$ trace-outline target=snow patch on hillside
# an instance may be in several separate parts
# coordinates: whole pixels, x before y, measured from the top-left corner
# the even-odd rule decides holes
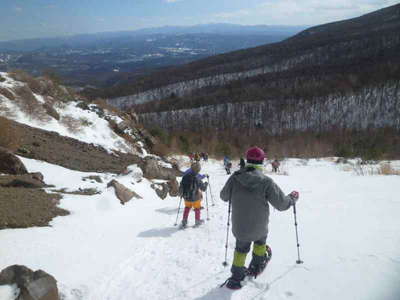
[[[91,143],[102,147],[109,151],[117,150],[124,153],[128,153],[132,152],[132,147],[122,138],[114,133],[110,127],[108,121],[98,115],[95,111],[83,109],[77,106],[80,102],[74,101],[66,103],[60,102],[56,103],[53,107],[61,117],[59,121],[54,118],[49,116],[46,120],[42,120],[35,118],[23,112],[15,102],[0,94],[0,101],[2,105],[6,107],[10,113],[0,111],[0,115],[29,126],[49,131],[55,131],[61,135],[73,138],[87,143]],[[0,73],[1,76],[7,80],[0,82],[0,87],[4,88],[13,93],[13,87],[24,85],[23,83],[14,80],[5,73]],[[106,116],[118,123],[123,121],[120,117],[106,111]],[[33,94],[40,105],[45,103],[43,95]],[[97,105],[91,104],[92,108]]]

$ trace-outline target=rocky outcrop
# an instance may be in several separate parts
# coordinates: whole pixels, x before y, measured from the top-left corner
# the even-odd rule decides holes
[[[27,169],[19,158],[9,151],[7,149],[0,147],[0,173],[11,174],[16,175],[21,174],[25,174],[27,173]]]
[[[78,171],[102,173],[103,172],[120,173],[129,165],[141,162],[141,157],[131,154],[117,152],[111,153],[104,149],[93,144],[88,144],[72,138],[62,136],[55,132],[47,131],[32,127],[12,121],[11,121],[21,135],[20,142],[21,146],[18,155],[44,161]],[[0,166],[2,163],[2,159],[0,159]],[[1,169],[0,173],[4,173]]]
[[[129,189],[115,180],[111,180],[107,185],[107,187],[113,187],[115,191],[115,193],[117,197],[120,201],[122,205],[129,201],[133,198],[140,199],[142,199],[142,197],[133,191]]]
[[[177,180],[175,179],[173,180],[168,181],[169,193],[170,196],[173,197],[177,197],[179,194],[179,184]]]
[[[168,184],[166,183],[155,183],[151,184],[151,189],[152,187],[155,191],[158,197],[162,199],[163,200],[168,196],[169,188]]]
[[[145,157],[144,162],[142,168],[144,176],[145,177],[149,179],[155,179],[172,180],[181,175],[180,171],[174,168],[170,168],[164,167],[159,164],[157,159],[153,157]]]
[[[16,300],[60,300],[56,279],[52,276],[42,270],[34,271],[24,266],[18,265],[12,265],[1,271],[0,276],[0,285],[11,285],[16,284],[20,292],[19,296]]]
[[[60,116],[59,114],[50,104],[46,103],[44,105],[43,103],[44,110],[45,108],[46,113],[58,121],[59,119],[60,121]]]
[[[174,180],[170,180],[167,182],[159,183],[155,183],[151,184],[151,189],[152,187],[155,191],[158,197],[164,200],[168,195],[172,197],[177,197],[179,194],[179,184],[177,180],[173,179]]]
[[[13,180],[12,181],[5,185],[5,187],[11,187],[32,188],[43,188],[47,186],[43,180],[43,175],[40,173],[34,173],[30,174],[26,174],[18,176]]]

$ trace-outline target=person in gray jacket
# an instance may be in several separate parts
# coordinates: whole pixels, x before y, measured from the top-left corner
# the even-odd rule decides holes
[[[230,201],[232,206],[232,232],[236,239],[236,244],[233,261],[231,269],[232,275],[227,281],[227,287],[231,289],[240,289],[242,281],[246,275],[256,276],[263,271],[270,257],[270,248],[266,245],[266,241],[268,233],[269,213],[269,203],[278,210],[283,211],[288,209],[299,199],[299,193],[295,191],[286,196],[274,181],[270,178],[263,174],[262,170],[265,157],[264,151],[257,147],[252,147],[246,153],[246,167],[236,172],[230,177],[221,191],[220,196],[223,201],[228,202]],[[253,242],[254,242],[252,259],[248,269],[245,268],[245,260],[248,253]]]

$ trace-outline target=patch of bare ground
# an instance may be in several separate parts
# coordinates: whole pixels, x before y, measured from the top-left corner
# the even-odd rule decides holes
[[[53,192],[55,192],[65,194],[79,195],[90,196],[94,195],[99,194],[102,192],[95,188],[83,188],[85,189],[79,188],[78,190],[72,191],[67,191],[67,189],[63,188],[65,189],[53,190]]]
[[[101,173],[105,172],[114,173],[120,173],[125,170],[127,166],[134,164],[142,164],[143,162],[139,156],[120,152],[110,153],[103,149],[92,144],[88,144],[69,137],[61,136],[57,133],[43,130],[11,121],[17,129],[20,135],[20,146],[16,154],[29,158],[45,161],[49,163],[59,165],[74,170],[85,172],[92,172]]]
[[[20,188],[6,187],[0,186],[0,229],[13,228],[24,228],[40,226],[48,226],[50,221],[57,216],[65,216],[69,214],[69,212],[57,206],[61,197],[59,194],[49,194],[40,189]],[[4,176],[0,176],[0,181],[5,183],[10,181],[12,176]]]

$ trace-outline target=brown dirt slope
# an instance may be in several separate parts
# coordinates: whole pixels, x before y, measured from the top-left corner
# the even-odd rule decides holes
[[[92,144],[85,143],[72,138],[61,136],[57,133],[34,128],[20,123],[14,122],[20,136],[20,147],[16,154],[26,157],[40,160],[55,164],[74,170],[86,172],[102,172],[121,173],[128,165],[135,164],[140,164],[142,161],[140,157],[135,155],[122,153],[110,154],[105,150]]]
[[[24,228],[36,226],[48,226],[48,224],[55,216],[64,216],[69,214],[69,212],[58,207],[57,206],[61,197],[59,194],[49,194],[40,189],[16,188],[9,188],[0,186],[0,229],[13,228]],[[0,182],[4,183],[12,178],[2,175],[4,176],[0,176]]]

